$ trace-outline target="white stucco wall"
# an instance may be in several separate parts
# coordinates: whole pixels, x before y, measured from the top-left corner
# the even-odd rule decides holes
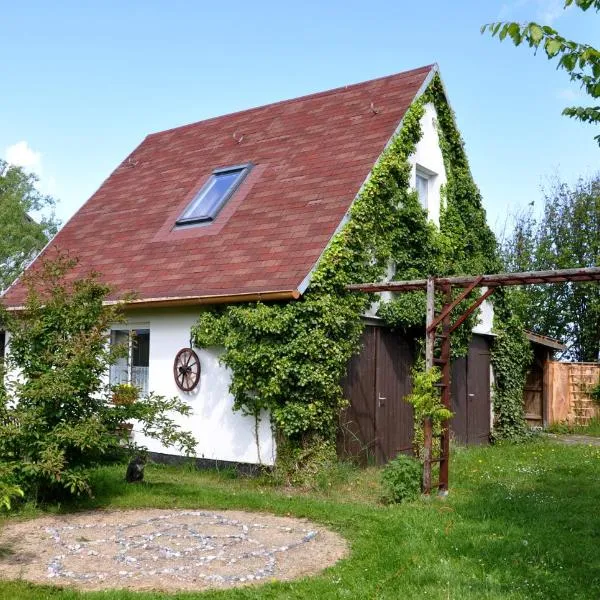
[[[472,331],[479,334],[491,334],[493,328],[494,312],[493,303],[486,299],[480,306],[478,314],[479,321]],[[487,291],[488,287],[481,288],[481,294],[483,294]]]
[[[422,138],[418,143],[413,154],[409,157],[409,161],[412,166],[411,184],[414,189],[416,182],[416,167],[418,166],[430,173],[427,211],[430,219],[439,226],[440,210],[440,191],[447,181],[443,158],[439,144],[439,138],[437,128],[437,113],[433,104],[429,103],[425,105],[425,112],[421,120]]]
[[[220,348],[195,349],[200,359],[201,375],[199,384],[193,392],[185,393],[178,388],[173,378],[173,362],[177,351],[190,345],[190,328],[197,320],[199,309],[163,309],[128,311],[126,325],[150,328],[149,391],[169,397],[177,395],[192,407],[192,415],[188,417],[178,417],[177,421],[186,429],[192,432],[198,442],[195,455],[200,458],[272,465],[275,457],[275,445],[268,414],[263,414],[259,422],[258,433],[259,444],[257,449],[254,418],[233,411],[233,398],[228,390],[231,378],[229,370],[219,363]],[[134,432],[136,441],[147,446],[150,451],[177,455],[176,448],[165,448],[155,440],[144,437],[134,425]]]

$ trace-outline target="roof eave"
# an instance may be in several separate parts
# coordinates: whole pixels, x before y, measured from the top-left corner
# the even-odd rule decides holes
[[[144,308],[183,307],[234,303],[253,302],[260,302],[296,300],[300,298],[301,294],[299,290],[284,290],[282,291],[268,291],[264,292],[195,296],[165,297],[149,298],[126,300],[108,300],[103,303],[106,306],[110,306],[121,305],[124,310],[128,310]],[[13,312],[17,312],[25,310],[25,306],[8,306],[7,310]]]
[[[539,345],[558,351],[566,351],[568,347],[560,342],[560,341],[550,337],[542,335],[529,331],[525,331],[525,336],[531,343]]]

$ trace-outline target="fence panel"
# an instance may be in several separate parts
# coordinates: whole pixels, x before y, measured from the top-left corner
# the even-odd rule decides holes
[[[565,363],[549,361],[546,366],[547,393],[549,412],[549,423],[568,421],[569,423],[586,425],[594,417],[600,417],[600,406],[594,403],[590,396],[590,389],[600,381],[600,363]]]

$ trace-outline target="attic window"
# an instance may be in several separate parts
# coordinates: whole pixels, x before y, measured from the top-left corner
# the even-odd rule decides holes
[[[209,222],[213,221],[218,213],[242,182],[250,170],[252,165],[242,165],[215,169],[210,177],[177,220],[175,225],[186,225]]]
[[[424,209],[429,209],[429,197],[431,184],[436,175],[433,171],[426,169],[420,165],[417,165],[415,169],[415,188],[418,194],[419,200]]]

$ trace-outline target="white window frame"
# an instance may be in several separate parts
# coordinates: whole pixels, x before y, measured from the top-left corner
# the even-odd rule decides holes
[[[419,196],[419,200],[422,206],[425,210],[429,210],[429,203],[431,195],[432,189],[432,185],[434,178],[438,175],[435,172],[419,164],[415,164],[415,182],[414,189],[419,192],[419,188],[417,184],[417,178],[419,177],[426,181],[426,198],[423,200],[420,193]]]
[[[113,369],[117,365],[111,365],[109,375],[109,385],[115,385],[118,383],[123,383],[134,384],[133,379],[133,339],[132,332],[139,330],[147,330],[149,338],[148,343],[149,347],[148,352],[149,352],[147,372],[144,385],[139,386],[141,395],[145,395],[148,393],[149,381],[150,357],[151,332],[149,323],[131,323],[127,324],[116,324],[111,327],[110,332],[111,337],[110,342],[112,345],[112,335],[114,331],[122,331],[128,333],[128,353],[126,358],[127,362],[127,382],[119,381],[113,382]]]

